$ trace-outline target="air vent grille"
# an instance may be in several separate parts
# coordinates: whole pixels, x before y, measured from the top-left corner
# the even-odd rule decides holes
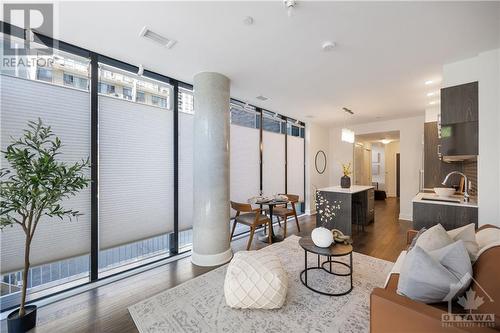
[[[154,32],[151,30],[146,26],[140,31],[140,36],[150,40],[165,47],[169,49],[173,47],[176,43],[176,41],[165,37],[159,34]]]

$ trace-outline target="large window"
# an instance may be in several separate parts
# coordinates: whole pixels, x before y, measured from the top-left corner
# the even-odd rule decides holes
[[[87,87],[67,87],[62,64],[69,62],[79,67],[80,77],[88,79],[89,67],[89,59],[55,51],[48,62],[38,61],[29,62],[34,67],[20,68],[7,74],[19,74],[19,77],[1,74],[1,150],[5,150],[12,137],[17,138],[21,136],[29,121],[35,121],[39,118],[46,124],[51,126],[53,131],[63,142],[62,153],[59,157],[64,162],[73,163],[90,157],[90,99]],[[80,211],[83,215],[71,222],[54,218],[44,217],[38,226],[31,247],[31,266],[28,283],[29,292],[28,300],[44,295],[48,287],[59,290],[89,281],[90,229],[91,210],[90,205],[90,187],[79,192],[77,196],[63,200],[62,206]],[[5,228],[1,234],[1,309],[18,305],[20,299],[21,273],[24,266],[24,234],[18,225],[11,228]],[[1,167],[9,168],[8,162],[1,158]],[[36,75],[24,75],[20,73],[36,73]],[[38,66],[43,63],[48,67]]]
[[[174,226],[173,215],[173,176],[174,172],[173,153],[173,111],[166,109],[166,98],[157,97],[165,101],[151,104],[131,103],[121,98],[112,98],[104,94],[99,97],[99,210],[100,266],[101,276],[116,272],[122,266],[126,267],[139,261],[158,255],[168,255],[170,250],[169,236],[173,231]],[[118,90],[123,90],[122,84],[131,82],[136,85],[140,82],[143,87],[169,92],[171,88],[168,84],[151,80],[105,66],[101,66],[101,80],[117,80],[111,84]]]

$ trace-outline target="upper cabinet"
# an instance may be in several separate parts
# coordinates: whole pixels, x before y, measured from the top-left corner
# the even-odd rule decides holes
[[[478,81],[441,89],[441,124],[444,125],[478,121]]]

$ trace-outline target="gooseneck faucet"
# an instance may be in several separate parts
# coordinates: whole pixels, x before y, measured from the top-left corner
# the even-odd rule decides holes
[[[465,202],[469,202],[470,198],[469,191],[469,181],[467,176],[461,172],[457,171],[453,171],[446,175],[446,176],[442,183],[442,185],[446,185],[447,182],[450,176],[454,174],[457,174],[463,177],[464,179],[465,184],[464,189],[464,197],[463,201]]]

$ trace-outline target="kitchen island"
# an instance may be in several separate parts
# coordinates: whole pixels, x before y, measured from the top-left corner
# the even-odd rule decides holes
[[[316,192],[316,208],[317,212],[316,221],[318,227],[322,226],[328,229],[338,229],[346,235],[352,235],[352,224],[359,224],[363,226],[374,221],[374,186],[353,185],[346,189],[339,186],[335,186],[318,189]]]

